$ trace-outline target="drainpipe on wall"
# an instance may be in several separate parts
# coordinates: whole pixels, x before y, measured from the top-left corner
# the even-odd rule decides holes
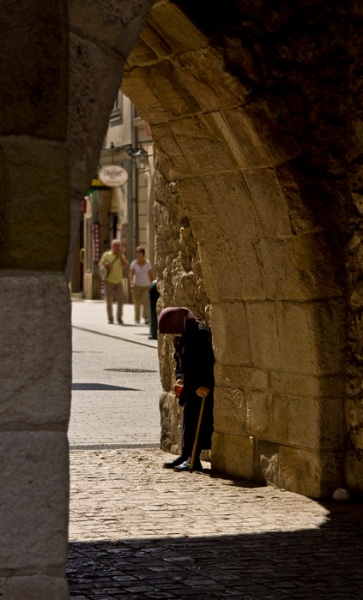
[[[134,256],[135,249],[138,244],[138,183],[137,179],[138,175],[136,160],[133,155],[131,158],[131,208],[132,212],[131,217],[132,222],[131,225],[132,229],[131,234],[131,255]],[[130,123],[131,131],[131,147],[136,149],[137,145],[137,140],[136,129],[134,125],[134,106],[135,105],[131,104],[131,119]]]

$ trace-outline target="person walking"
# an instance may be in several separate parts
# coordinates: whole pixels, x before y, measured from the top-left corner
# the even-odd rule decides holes
[[[141,315],[141,306],[143,310],[143,316],[145,324],[149,324],[150,320],[149,293],[150,286],[154,278],[152,268],[150,261],[145,258],[145,249],[139,245],[136,249],[136,258],[131,262],[130,269],[130,286],[133,294],[134,310],[134,317],[135,323],[139,323]]]
[[[103,254],[99,262],[99,269],[101,273],[103,269],[105,269],[104,278],[105,289],[106,307],[109,324],[113,324],[113,299],[115,294],[117,303],[116,316],[118,324],[123,325],[122,315],[123,313],[123,305],[125,301],[125,296],[122,279],[123,277],[123,270],[128,267],[128,262],[121,251],[121,241],[115,238],[111,243],[111,249],[103,253]]]
[[[183,415],[181,437],[181,454],[174,460],[164,463],[163,467],[177,471],[186,471],[191,470],[191,460],[202,402],[205,407],[203,412],[192,470],[202,470],[200,455],[202,449],[210,449],[213,429],[214,357],[211,332],[207,324],[198,318],[186,307],[170,307],[162,310],[158,320],[158,329],[160,334],[169,334],[173,336],[176,381],[174,385],[174,390],[183,409]]]

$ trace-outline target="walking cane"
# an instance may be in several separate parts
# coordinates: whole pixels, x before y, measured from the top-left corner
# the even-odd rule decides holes
[[[203,416],[204,409],[206,396],[209,394],[207,393],[202,397],[202,401],[198,420],[194,442],[191,459],[190,462],[190,469],[189,467],[190,472],[193,470],[195,459],[198,443],[200,429]]]

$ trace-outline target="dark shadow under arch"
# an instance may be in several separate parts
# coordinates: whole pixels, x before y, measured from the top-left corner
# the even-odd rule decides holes
[[[326,523],[318,529],[278,532],[191,538],[181,537],[138,539],[120,539],[114,542],[103,540],[91,542],[71,542],[69,547],[68,574],[72,599],[103,600],[130,598],[136,600],[159,599],[178,600],[216,598],[235,598],[247,600],[286,600],[361,599],[363,579],[362,567],[363,517],[362,504],[322,504],[329,511]]]

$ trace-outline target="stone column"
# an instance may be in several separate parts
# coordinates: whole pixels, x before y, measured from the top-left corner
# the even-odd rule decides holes
[[[2,542],[0,553],[0,595],[15,600],[34,597],[61,600],[69,597],[64,571],[67,549],[68,490],[68,453],[67,430],[70,403],[71,359],[70,299],[64,275],[69,243],[69,175],[67,146],[68,68],[67,60],[68,44],[66,7],[62,0],[48,3],[33,0],[21,3],[10,2],[2,12],[2,44],[0,109],[0,278],[1,347],[0,374],[2,385],[0,416],[0,534]]]
[[[72,242],[78,231],[81,209],[80,201],[92,178],[113,101],[121,80],[123,64],[151,5],[151,0],[137,2],[103,0],[90,7],[88,2],[56,0],[50,3],[33,0],[20,3],[9,0],[1,12],[2,33],[0,74],[3,84],[0,90],[0,272],[1,351],[0,374],[2,385],[0,409],[0,537],[0,596],[14,600],[29,598],[65,600],[69,597],[65,573],[67,553],[68,507],[69,486],[67,430],[70,410],[71,384],[71,316],[68,284],[71,268]]]

